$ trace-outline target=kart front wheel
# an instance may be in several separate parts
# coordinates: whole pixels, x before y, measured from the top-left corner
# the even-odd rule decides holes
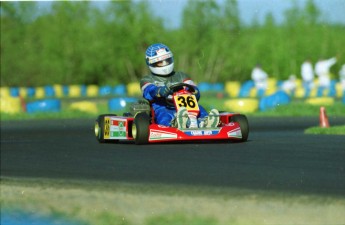
[[[142,113],[139,113],[135,116],[134,121],[132,127],[132,134],[135,141],[135,144],[141,145],[144,144],[148,144],[149,130],[150,121],[150,117],[144,112],[140,112]]]
[[[101,114],[103,115],[99,115],[95,122],[94,130],[95,134],[96,137],[99,143],[117,142],[119,141],[117,140],[110,140],[104,139],[105,125],[105,117],[108,116],[116,116],[116,114]]]
[[[242,114],[238,114],[240,115],[235,115],[230,118],[231,123],[232,122],[236,122],[239,123],[240,129],[241,129],[242,137],[239,141],[243,142],[247,141],[249,133],[249,125],[248,120],[246,116]]]

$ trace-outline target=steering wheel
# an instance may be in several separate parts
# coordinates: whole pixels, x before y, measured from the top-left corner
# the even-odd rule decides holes
[[[185,87],[187,87],[188,88],[190,92],[194,93],[195,91],[195,87],[193,85],[185,83],[176,83],[172,85],[169,88],[173,93],[181,90]]]
[[[195,87],[193,85],[185,83],[176,83],[174,84],[170,86],[169,85],[169,89],[170,89],[172,93],[177,92],[183,89],[185,88],[183,87],[187,87],[188,88],[190,92],[194,93],[195,91]],[[171,106],[174,106],[174,104],[171,99],[166,98],[166,103]]]

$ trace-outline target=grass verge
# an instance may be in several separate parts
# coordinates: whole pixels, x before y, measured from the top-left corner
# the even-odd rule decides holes
[[[20,209],[26,212],[49,216],[73,219],[78,221],[82,224],[103,225],[115,225],[119,224],[126,225],[211,225],[231,224],[233,225],[254,224],[342,224],[345,220],[345,197],[339,197],[270,192],[250,190],[242,190],[230,188],[171,185],[153,184],[143,184],[110,182],[59,180],[1,178],[1,207],[7,211]]]
[[[343,126],[333,126],[328,128],[316,127],[312,127],[305,130],[305,133],[308,134],[318,134],[335,135],[345,135],[345,125]]]

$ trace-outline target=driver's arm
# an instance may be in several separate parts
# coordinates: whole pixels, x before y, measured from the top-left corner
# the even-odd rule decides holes
[[[195,91],[193,93],[197,99],[198,100],[199,100],[201,96],[200,93],[200,92],[197,86],[194,86]]]
[[[182,82],[188,84],[195,86],[194,87],[195,91],[193,93],[197,99],[198,100],[199,100],[201,96],[200,97],[200,92],[196,84],[190,79],[186,79]]]
[[[142,88],[143,96],[146,99],[150,101],[155,100],[155,99],[165,97],[169,95],[170,93],[170,89],[165,86],[157,86],[151,83],[147,83],[142,85],[144,86],[140,87]]]

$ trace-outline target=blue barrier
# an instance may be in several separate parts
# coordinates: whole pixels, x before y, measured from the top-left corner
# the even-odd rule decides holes
[[[47,112],[59,112],[61,109],[61,101],[56,99],[43,99],[45,100],[41,100],[27,103],[26,106],[26,110],[28,113]]]
[[[26,89],[27,93],[27,97],[34,97],[35,95],[36,89],[33,87],[29,87]]]
[[[285,81],[279,80],[278,80],[276,84],[277,88],[283,87],[282,86],[284,82]]]
[[[81,85],[81,91],[80,89],[81,93],[81,96],[86,96],[87,94],[87,86],[85,85]]]
[[[211,91],[211,85],[209,83],[205,82],[202,82],[198,84],[198,87],[200,92],[204,92]]]
[[[48,97],[48,98],[65,96],[66,97],[81,97],[87,96],[88,92],[88,86],[84,85],[62,85],[62,94],[60,85],[58,90],[55,86],[48,85],[41,87],[29,87],[25,88],[13,87],[8,87],[9,95],[13,97],[17,97],[23,93],[23,97],[37,97],[41,98]],[[113,86],[107,85],[99,87],[98,92],[99,96],[127,96],[127,86],[124,84],[118,84],[120,85]],[[245,98],[250,96],[255,92],[251,93],[255,87],[255,83],[251,80],[247,80],[242,83],[238,90],[236,90],[236,97]],[[197,86],[201,92],[223,92],[225,88],[225,84],[219,82],[215,83],[202,82]],[[316,96],[319,97],[329,96],[330,97],[343,97],[341,96],[337,96],[337,86],[339,81],[335,80],[332,80],[329,89],[325,89],[320,87],[316,87],[317,91]],[[305,91],[305,97],[310,97],[310,91],[304,85],[303,90],[299,87],[299,91]],[[281,87],[283,81],[277,81],[276,86],[277,88]],[[257,89],[256,96],[251,97],[256,97],[261,98],[259,91]],[[303,97],[300,93],[297,97]]]
[[[329,88],[324,87],[320,87],[320,85],[317,90],[317,97],[321,97],[326,96],[327,91],[328,91],[328,95],[327,96],[331,97],[335,97],[336,95],[336,85],[337,81],[335,80],[331,80],[331,82]]]
[[[17,87],[11,87],[10,90],[10,96],[14,97],[18,97],[20,92],[19,88]]]
[[[137,102],[137,98],[127,97],[121,97],[119,98],[113,98],[108,101],[108,109],[111,111],[116,111],[125,109],[128,105],[130,103],[132,103]]]
[[[127,91],[126,89],[126,85],[122,84],[118,84],[120,85],[116,85],[113,89],[113,93],[112,91],[113,94],[122,96],[126,95]]]
[[[44,87],[45,97],[54,97],[55,95],[55,91],[53,87],[54,86],[46,86]]]
[[[112,91],[112,87],[110,86],[101,86],[99,89],[99,95],[102,96],[110,95]]]
[[[255,87],[255,85],[253,81],[251,80],[247,80],[249,81],[245,81],[241,86],[239,93],[239,97],[248,97],[250,94],[251,89]]]
[[[69,86],[65,85],[62,87],[63,95],[64,96],[68,96],[69,92]]]
[[[210,91],[219,92],[223,92],[224,90],[224,84],[222,83],[212,83],[202,82],[197,85],[199,89],[200,92],[206,92]]]
[[[14,210],[5,209],[1,209],[1,224],[12,225],[34,224],[37,225],[59,225],[63,224],[74,225],[81,225],[85,224],[77,220],[73,220],[68,218],[64,218],[59,216],[44,216],[37,213],[28,212],[14,209]]]
[[[262,111],[264,111],[268,109],[274,108],[280,105],[284,105],[290,103],[291,99],[289,95],[285,92],[281,90],[273,94],[272,95],[261,98],[260,102],[259,103],[259,109]]]
[[[219,92],[223,92],[224,90],[224,84],[222,83],[215,83],[211,85],[211,90],[214,91]]]
[[[337,81],[335,80],[331,80],[330,88],[328,96],[331,97],[335,97],[336,95],[336,85]]]

